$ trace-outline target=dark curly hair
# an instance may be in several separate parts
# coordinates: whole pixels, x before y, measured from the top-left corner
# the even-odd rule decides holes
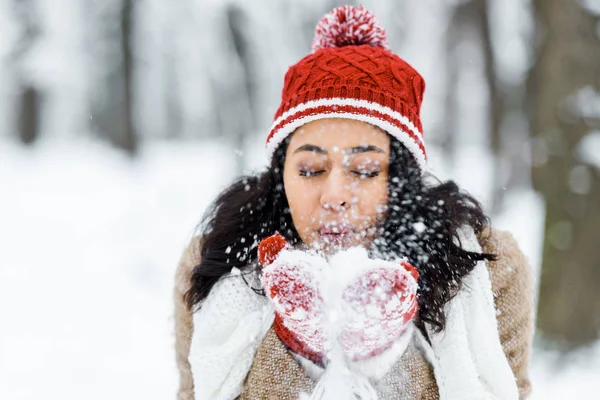
[[[415,160],[407,149],[396,138],[391,138],[388,186],[388,211],[382,227],[380,238],[376,240],[371,251],[381,258],[392,258],[406,256],[419,272],[419,325],[426,321],[438,332],[444,329],[446,321],[444,307],[461,289],[462,280],[473,270],[479,260],[495,260],[495,255],[470,252],[461,248],[457,232],[460,227],[468,224],[478,236],[490,222],[479,202],[451,181],[441,182],[430,174],[422,175]],[[283,167],[289,138],[276,150],[269,169],[262,173],[240,178],[220,194],[205,214],[199,226],[199,233],[202,237],[201,263],[192,270],[191,287],[185,295],[187,305],[192,310],[200,306],[216,282],[234,267],[252,274],[256,270],[257,248],[260,241],[278,231],[293,245],[302,242],[293,224],[283,184]],[[263,295],[259,289],[254,290]]]

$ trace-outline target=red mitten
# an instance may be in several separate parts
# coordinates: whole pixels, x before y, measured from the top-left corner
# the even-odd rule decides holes
[[[352,281],[343,291],[344,324],[340,336],[340,340],[343,352],[346,356],[355,361],[372,357],[383,352],[397,340],[407,327],[417,312],[418,306],[416,294],[417,294],[418,271],[405,260],[394,263],[376,260],[372,260],[373,265],[368,268]]]
[[[275,318],[274,329],[282,341],[294,352],[317,363],[322,363],[326,339],[324,325],[324,312],[332,312],[341,317],[339,330],[335,330],[345,356],[355,361],[368,358],[381,353],[391,346],[402,334],[417,312],[417,287],[418,271],[405,260],[390,262],[365,258],[348,253],[336,267],[340,267],[339,274],[333,270],[323,258],[300,251],[290,250],[282,236],[277,234],[262,241],[259,246],[259,258],[263,267],[263,284],[266,294],[271,300],[275,308]],[[342,285],[341,300],[325,305],[319,284],[332,278],[334,285]],[[349,262],[355,261],[356,273],[346,270]],[[341,305],[341,312],[335,311],[336,303]],[[347,284],[345,276],[352,277]]]
[[[276,314],[274,326],[275,330],[282,341],[295,352],[317,363],[321,362],[324,349],[324,339],[322,326],[323,304],[323,299],[319,291],[317,277],[320,271],[327,266],[325,259],[299,251],[286,249],[285,240],[280,236],[275,235],[262,241],[259,247],[259,257],[263,266],[263,284],[266,294],[273,302]]]
[[[270,264],[275,261],[280,251],[288,247],[287,243],[284,237],[280,233],[276,233],[264,239],[259,243],[258,250],[258,255],[260,264],[264,267]]]

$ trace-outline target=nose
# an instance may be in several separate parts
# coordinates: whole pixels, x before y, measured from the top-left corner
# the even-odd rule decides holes
[[[344,175],[343,171],[338,171],[334,170],[329,173],[323,186],[320,200],[321,206],[325,209],[335,211],[344,211],[351,207],[351,197],[352,199],[350,183]]]

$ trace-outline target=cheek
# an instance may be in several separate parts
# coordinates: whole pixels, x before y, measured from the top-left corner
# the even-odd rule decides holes
[[[310,222],[311,213],[314,208],[315,197],[312,192],[310,185],[308,185],[299,177],[292,174],[284,174],[284,189],[289,206],[291,210],[291,214],[296,230],[302,235],[303,231],[307,229]]]
[[[387,177],[378,177],[377,181],[373,181],[361,188],[358,196],[360,210],[363,216],[374,218],[378,217],[378,215],[383,213],[385,207],[388,201],[388,192]]]

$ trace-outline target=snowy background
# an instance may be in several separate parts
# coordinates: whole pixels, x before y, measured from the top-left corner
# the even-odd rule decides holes
[[[230,148],[210,142],[184,143],[157,142],[145,146],[140,157],[133,162],[118,151],[98,142],[63,143],[59,142],[41,143],[34,149],[24,148],[3,139],[0,144],[0,310],[0,399],[7,399],[107,399],[161,399],[174,398],[177,382],[173,349],[172,282],[177,261],[205,207],[233,176],[229,167],[236,156]],[[571,399],[574,393],[592,396],[600,390],[600,349],[600,345],[564,360],[557,354],[535,350],[533,363],[534,399]],[[538,202],[525,196],[516,200],[515,212],[498,220],[517,235],[531,259],[535,259],[537,251],[533,237],[539,235]]]
[[[310,0],[292,2],[256,0],[251,7],[240,1],[179,1],[148,0],[136,2],[134,107],[133,118],[139,141],[135,156],[111,145],[102,135],[103,124],[95,125],[97,105],[114,101],[104,83],[112,82],[110,18],[115,17],[121,1],[43,0],[21,2],[36,11],[25,15],[9,0],[0,0],[0,399],[86,399],[174,398],[177,383],[173,345],[172,284],[176,264],[207,204],[241,171],[254,171],[265,166],[262,143],[279,99],[284,70],[307,52],[316,20],[337,2]],[[423,74],[428,83],[423,112],[427,142],[430,137],[431,170],[442,178],[453,178],[491,209],[494,189],[489,183],[494,173],[486,135],[488,120],[480,58],[467,41],[459,51],[465,62],[458,78],[463,89],[456,97],[454,156],[445,153],[443,137],[448,76],[438,71],[447,62],[442,47],[451,12],[459,1],[407,0],[396,6],[394,1],[364,1],[389,29],[391,46]],[[593,398],[600,390],[600,342],[566,356],[536,346],[532,371],[535,399]],[[504,49],[498,56],[500,78],[512,85],[522,85],[531,57],[527,49],[531,19],[527,0],[492,1],[496,47]],[[502,203],[491,216],[495,226],[513,232],[539,277],[545,203],[526,180],[501,195]],[[41,92],[38,139],[27,147],[18,141],[15,99],[27,84]],[[223,32],[227,5],[234,5],[246,15],[241,30],[249,35],[248,45],[255,60],[250,87],[239,58],[232,57],[232,40]],[[26,23],[32,23],[41,32],[20,51]],[[584,149],[591,159],[600,153],[600,141],[596,133]],[[245,100],[236,102],[240,86],[247,89]],[[600,4],[587,0],[589,9],[600,10]],[[526,153],[527,144],[513,151]]]

